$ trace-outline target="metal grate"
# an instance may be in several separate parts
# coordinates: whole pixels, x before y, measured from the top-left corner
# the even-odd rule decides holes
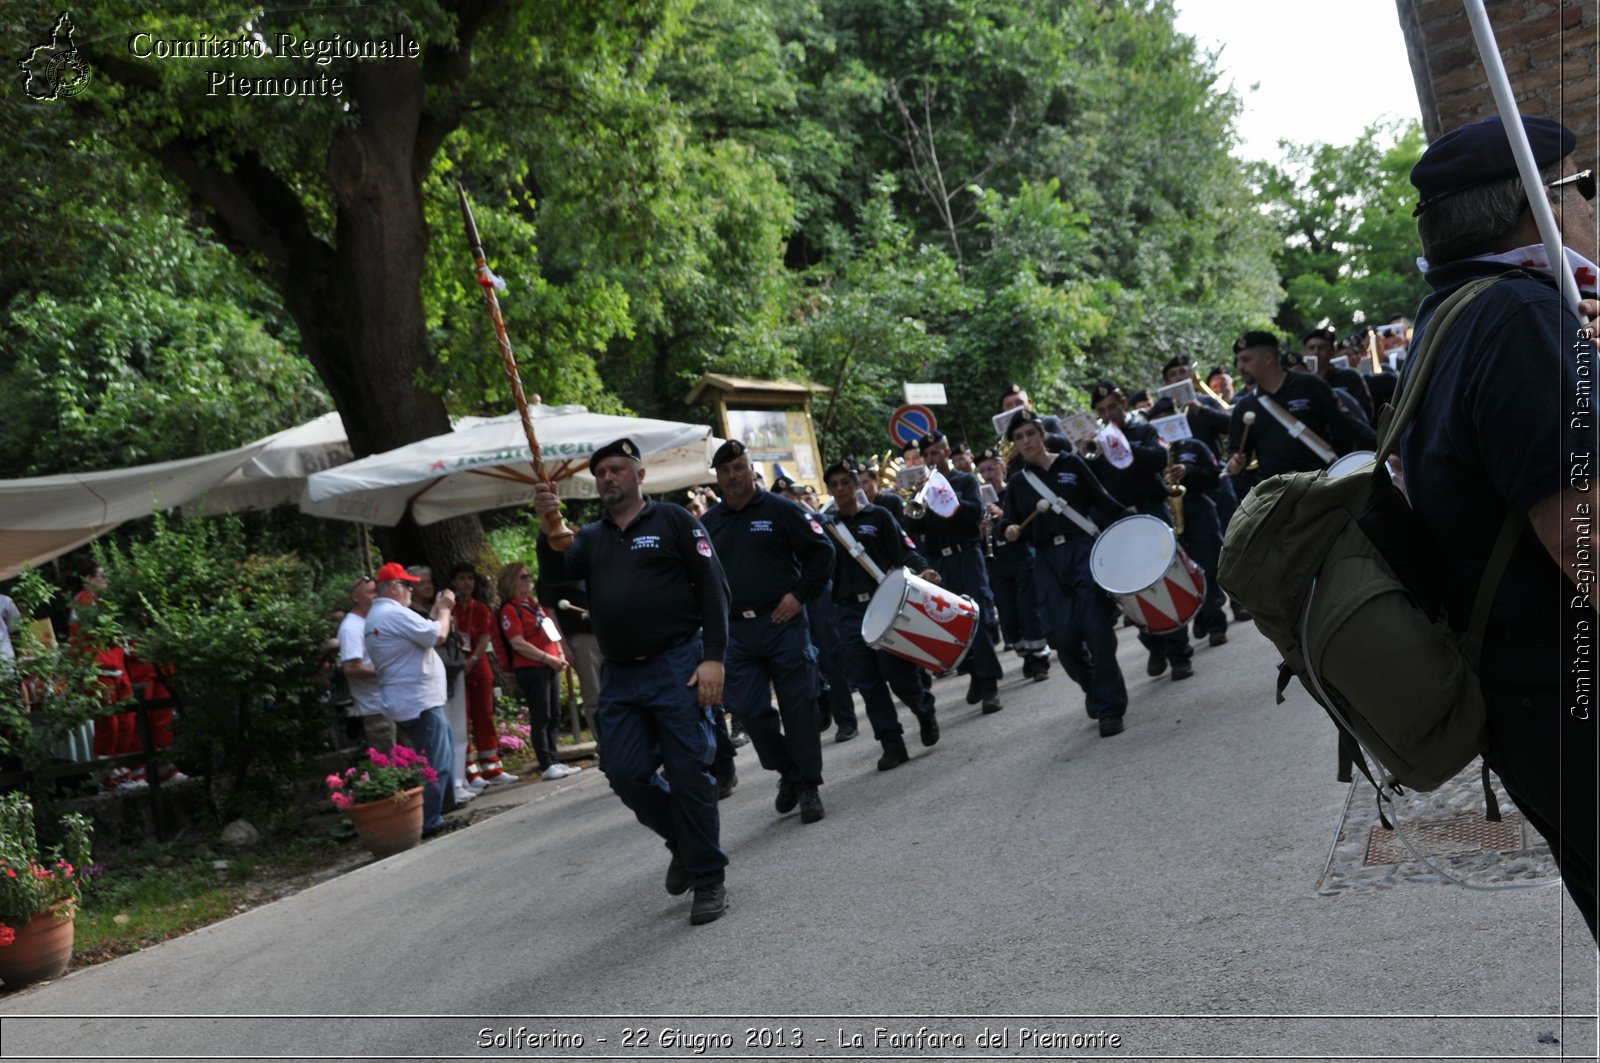
[[[1499,822],[1486,821],[1481,815],[1460,815],[1447,820],[1428,821],[1400,826],[1413,845],[1425,857],[1446,857],[1485,852],[1516,852],[1527,848],[1521,815],[1508,811]],[[1366,865],[1384,865],[1404,863],[1416,859],[1398,833],[1376,826],[1371,829],[1365,861]]]

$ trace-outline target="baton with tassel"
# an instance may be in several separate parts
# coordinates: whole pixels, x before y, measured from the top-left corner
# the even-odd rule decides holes
[[[533,471],[538,483],[551,482],[546,472],[514,356],[500,310],[496,293],[498,280],[488,267],[472,211],[463,185],[458,182],[458,192],[469,245],[475,261],[476,280],[484,292],[496,335],[504,369],[508,377],[530,451]],[[574,531],[567,526],[558,512],[541,516],[541,529],[553,550],[562,551],[569,549],[574,541]]]

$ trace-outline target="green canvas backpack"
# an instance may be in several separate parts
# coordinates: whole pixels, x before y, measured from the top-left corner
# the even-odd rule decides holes
[[[1453,631],[1445,622],[1439,583],[1422,523],[1387,473],[1386,461],[1420,403],[1439,345],[1464,306],[1500,277],[1465,284],[1439,307],[1411,364],[1397,410],[1387,407],[1380,419],[1376,466],[1331,480],[1324,471],[1269,476],[1243,500],[1227,528],[1218,571],[1219,583],[1253,614],[1257,627],[1283,655],[1276,692],[1280,704],[1289,679],[1296,678],[1337,724],[1376,760],[1387,777],[1380,783],[1357,752],[1358,765],[1379,792],[1380,815],[1387,789],[1436,790],[1487,748],[1486,710],[1476,671],[1478,648],[1492,601],[1525,520],[1514,508],[1508,512],[1480,584],[1468,632]],[[1484,766],[1490,819],[1499,818]]]

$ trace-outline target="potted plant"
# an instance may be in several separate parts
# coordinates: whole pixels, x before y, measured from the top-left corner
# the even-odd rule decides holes
[[[41,851],[36,836],[32,804],[22,792],[0,795],[0,981],[10,990],[63,974],[70,962],[77,905],[81,897],[81,868],[87,867],[90,856],[90,821],[76,812],[62,817],[63,844]]]
[[[422,753],[403,746],[395,746],[386,754],[372,748],[367,749],[367,764],[349,768],[342,774],[331,774],[326,779],[332,804],[349,814],[364,845],[379,859],[419,845],[423,826],[422,784],[436,781],[437,773]]]

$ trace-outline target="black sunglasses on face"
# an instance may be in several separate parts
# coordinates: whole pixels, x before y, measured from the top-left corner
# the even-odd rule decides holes
[[[1553,190],[1563,188],[1570,185],[1587,201],[1593,201],[1596,193],[1596,183],[1595,174],[1592,169],[1587,169],[1548,183],[1546,187]]]

